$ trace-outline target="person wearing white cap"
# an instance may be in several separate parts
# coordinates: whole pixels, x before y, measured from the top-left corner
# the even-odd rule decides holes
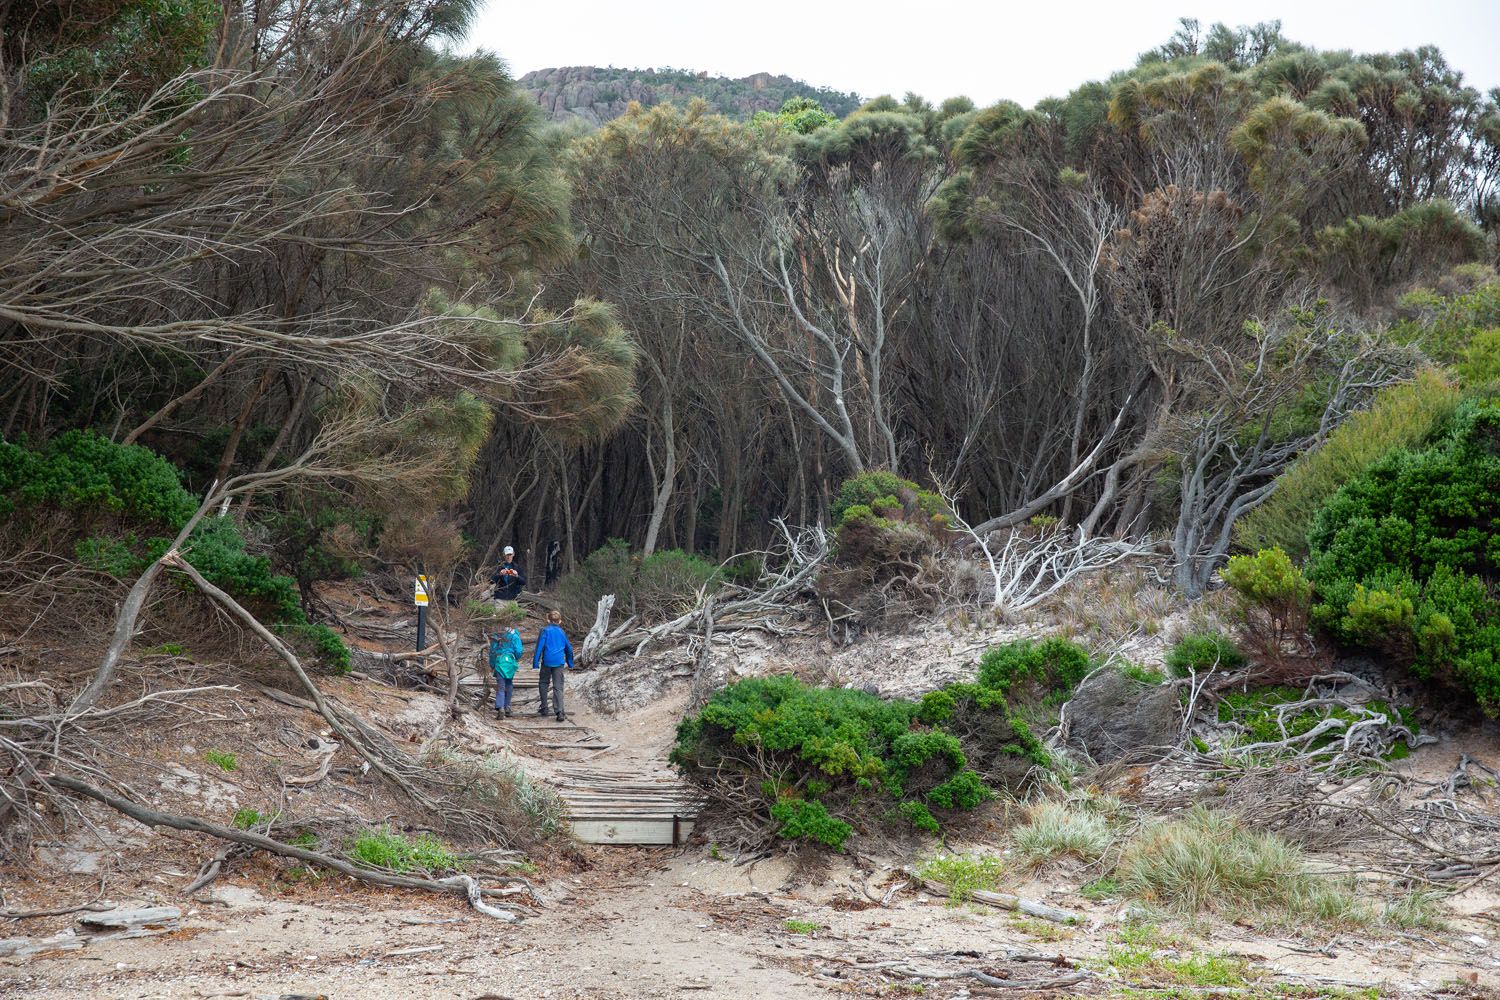
[[[494,598],[498,600],[514,600],[519,596],[526,581],[525,575],[515,558],[515,549],[507,544],[503,551],[503,562],[491,577],[491,582],[495,585]]]

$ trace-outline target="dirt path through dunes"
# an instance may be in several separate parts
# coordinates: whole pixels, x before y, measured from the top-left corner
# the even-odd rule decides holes
[[[1104,959],[1121,942],[1122,914],[1113,906],[1091,906],[1056,886],[1033,885],[1029,891],[1082,910],[1083,922],[1068,928],[986,908],[958,907],[907,888],[882,908],[857,888],[862,880],[878,893],[893,881],[890,867],[863,872],[836,858],[810,883],[782,857],[743,867],[697,852],[617,848],[586,848],[587,869],[544,881],[545,907],[518,927],[477,916],[458,902],[350,886],[332,878],[292,899],[277,895],[270,882],[241,876],[211,893],[218,902],[187,917],[183,933],[107,943],[18,963],[0,959],[0,994],[51,1000],[328,997],[332,1000],[538,1000],[620,1000],[657,997],[780,998],[920,996],[950,1000],[990,995],[968,979],[919,979],[878,966],[893,961],[930,976],[976,970],[1017,982],[1071,982],[1044,997],[1115,997],[1151,984],[1151,970],[1122,973],[1106,970]],[[1492,940],[1475,935],[1338,935],[1313,942],[1287,932],[1217,923],[1206,941],[1175,933],[1160,953],[1171,962],[1205,956],[1245,976],[1245,996],[1369,996],[1368,987],[1380,983],[1379,997],[1493,997],[1498,967]],[[1016,955],[1065,956],[1080,969],[1016,959]],[[1473,975],[1478,986],[1448,989]]]
[[[471,1000],[480,996],[606,1000],[686,994],[733,998],[823,997],[826,991],[765,956],[778,948],[755,926],[718,922],[704,913],[704,894],[682,885],[681,862],[656,851],[603,848],[595,868],[574,880],[551,881],[546,909],[516,928],[488,920],[462,908],[423,898],[373,897],[364,889],[299,903],[265,896],[242,884],[223,886],[213,896],[222,903],[202,908],[186,921],[187,931],[162,937],[100,943],[83,950],[0,967],[0,993],[49,1000],[159,998],[326,996],[332,999]]]

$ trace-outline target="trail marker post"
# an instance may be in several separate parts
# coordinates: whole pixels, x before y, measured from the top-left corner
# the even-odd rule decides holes
[[[424,574],[420,574],[415,578],[414,587],[414,600],[417,610],[417,628],[416,651],[420,651],[426,648],[426,623],[429,600],[427,585],[427,578]]]

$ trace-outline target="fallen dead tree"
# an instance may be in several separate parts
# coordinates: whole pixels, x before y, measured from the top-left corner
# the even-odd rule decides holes
[[[946,489],[941,493],[950,509],[953,523],[968,536],[980,553],[991,580],[990,607],[1005,615],[1017,615],[1033,609],[1074,581],[1130,559],[1155,555],[1157,545],[1149,538],[1134,540],[1093,537],[1058,524],[1038,529],[1009,526],[1005,519],[995,519],[975,529],[958,512],[957,495]],[[1003,540],[997,544],[994,536],[1003,532]]]
[[[597,658],[630,649],[638,656],[648,645],[685,634],[756,629],[782,635],[787,630],[784,620],[793,615],[810,589],[831,548],[827,532],[819,526],[794,530],[778,519],[775,523],[782,536],[782,546],[766,554],[765,565],[776,564],[776,570],[765,569],[754,586],[726,586],[713,593],[701,590],[691,610],[675,618],[652,626],[636,627],[633,618],[597,642]],[[608,614],[603,598],[595,629],[607,626]]]
[[[1011,894],[975,889],[966,893],[966,898],[988,905],[1060,923],[1072,924],[1081,922],[1081,916],[1077,913]],[[920,876],[909,866],[904,872],[909,881],[939,895],[950,895],[951,887]]]
[[[476,910],[492,917],[514,923],[519,921],[518,908],[510,904],[496,905],[484,902],[486,898],[531,894],[529,887],[520,876],[497,876],[500,880],[522,884],[506,889],[485,889],[471,876],[461,874],[441,879],[428,879],[367,869],[335,857],[277,841],[253,832],[227,827],[194,817],[175,815],[157,811],[66,775],[51,775],[47,778],[52,785],[95,800],[149,827],[164,827],[207,835],[338,872],[355,879],[379,885],[463,895]]]

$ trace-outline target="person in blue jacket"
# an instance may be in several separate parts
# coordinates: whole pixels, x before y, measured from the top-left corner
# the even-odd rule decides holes
[[[553,698],[556,721],[566,722],[563,697],[564,681],[564,670],[573,665],[573,649],[561,625],[562,617],[559,611],[553,610],[548,613],[548,623],[539,633],[533,656],[533,669],[540,669],[538,683],[540,700],[538,714],[547,715],[549,700],[548,696],[549,686],[553,689]]]
[[[511,628],[502,633],[490,633],[488,647],[489,667],[496,679],[496,692],[494,706],[497,719],[512,716],[512,703],[514,679],[518,666],[519,657],[523,654],[523,645],[517,629]]]

